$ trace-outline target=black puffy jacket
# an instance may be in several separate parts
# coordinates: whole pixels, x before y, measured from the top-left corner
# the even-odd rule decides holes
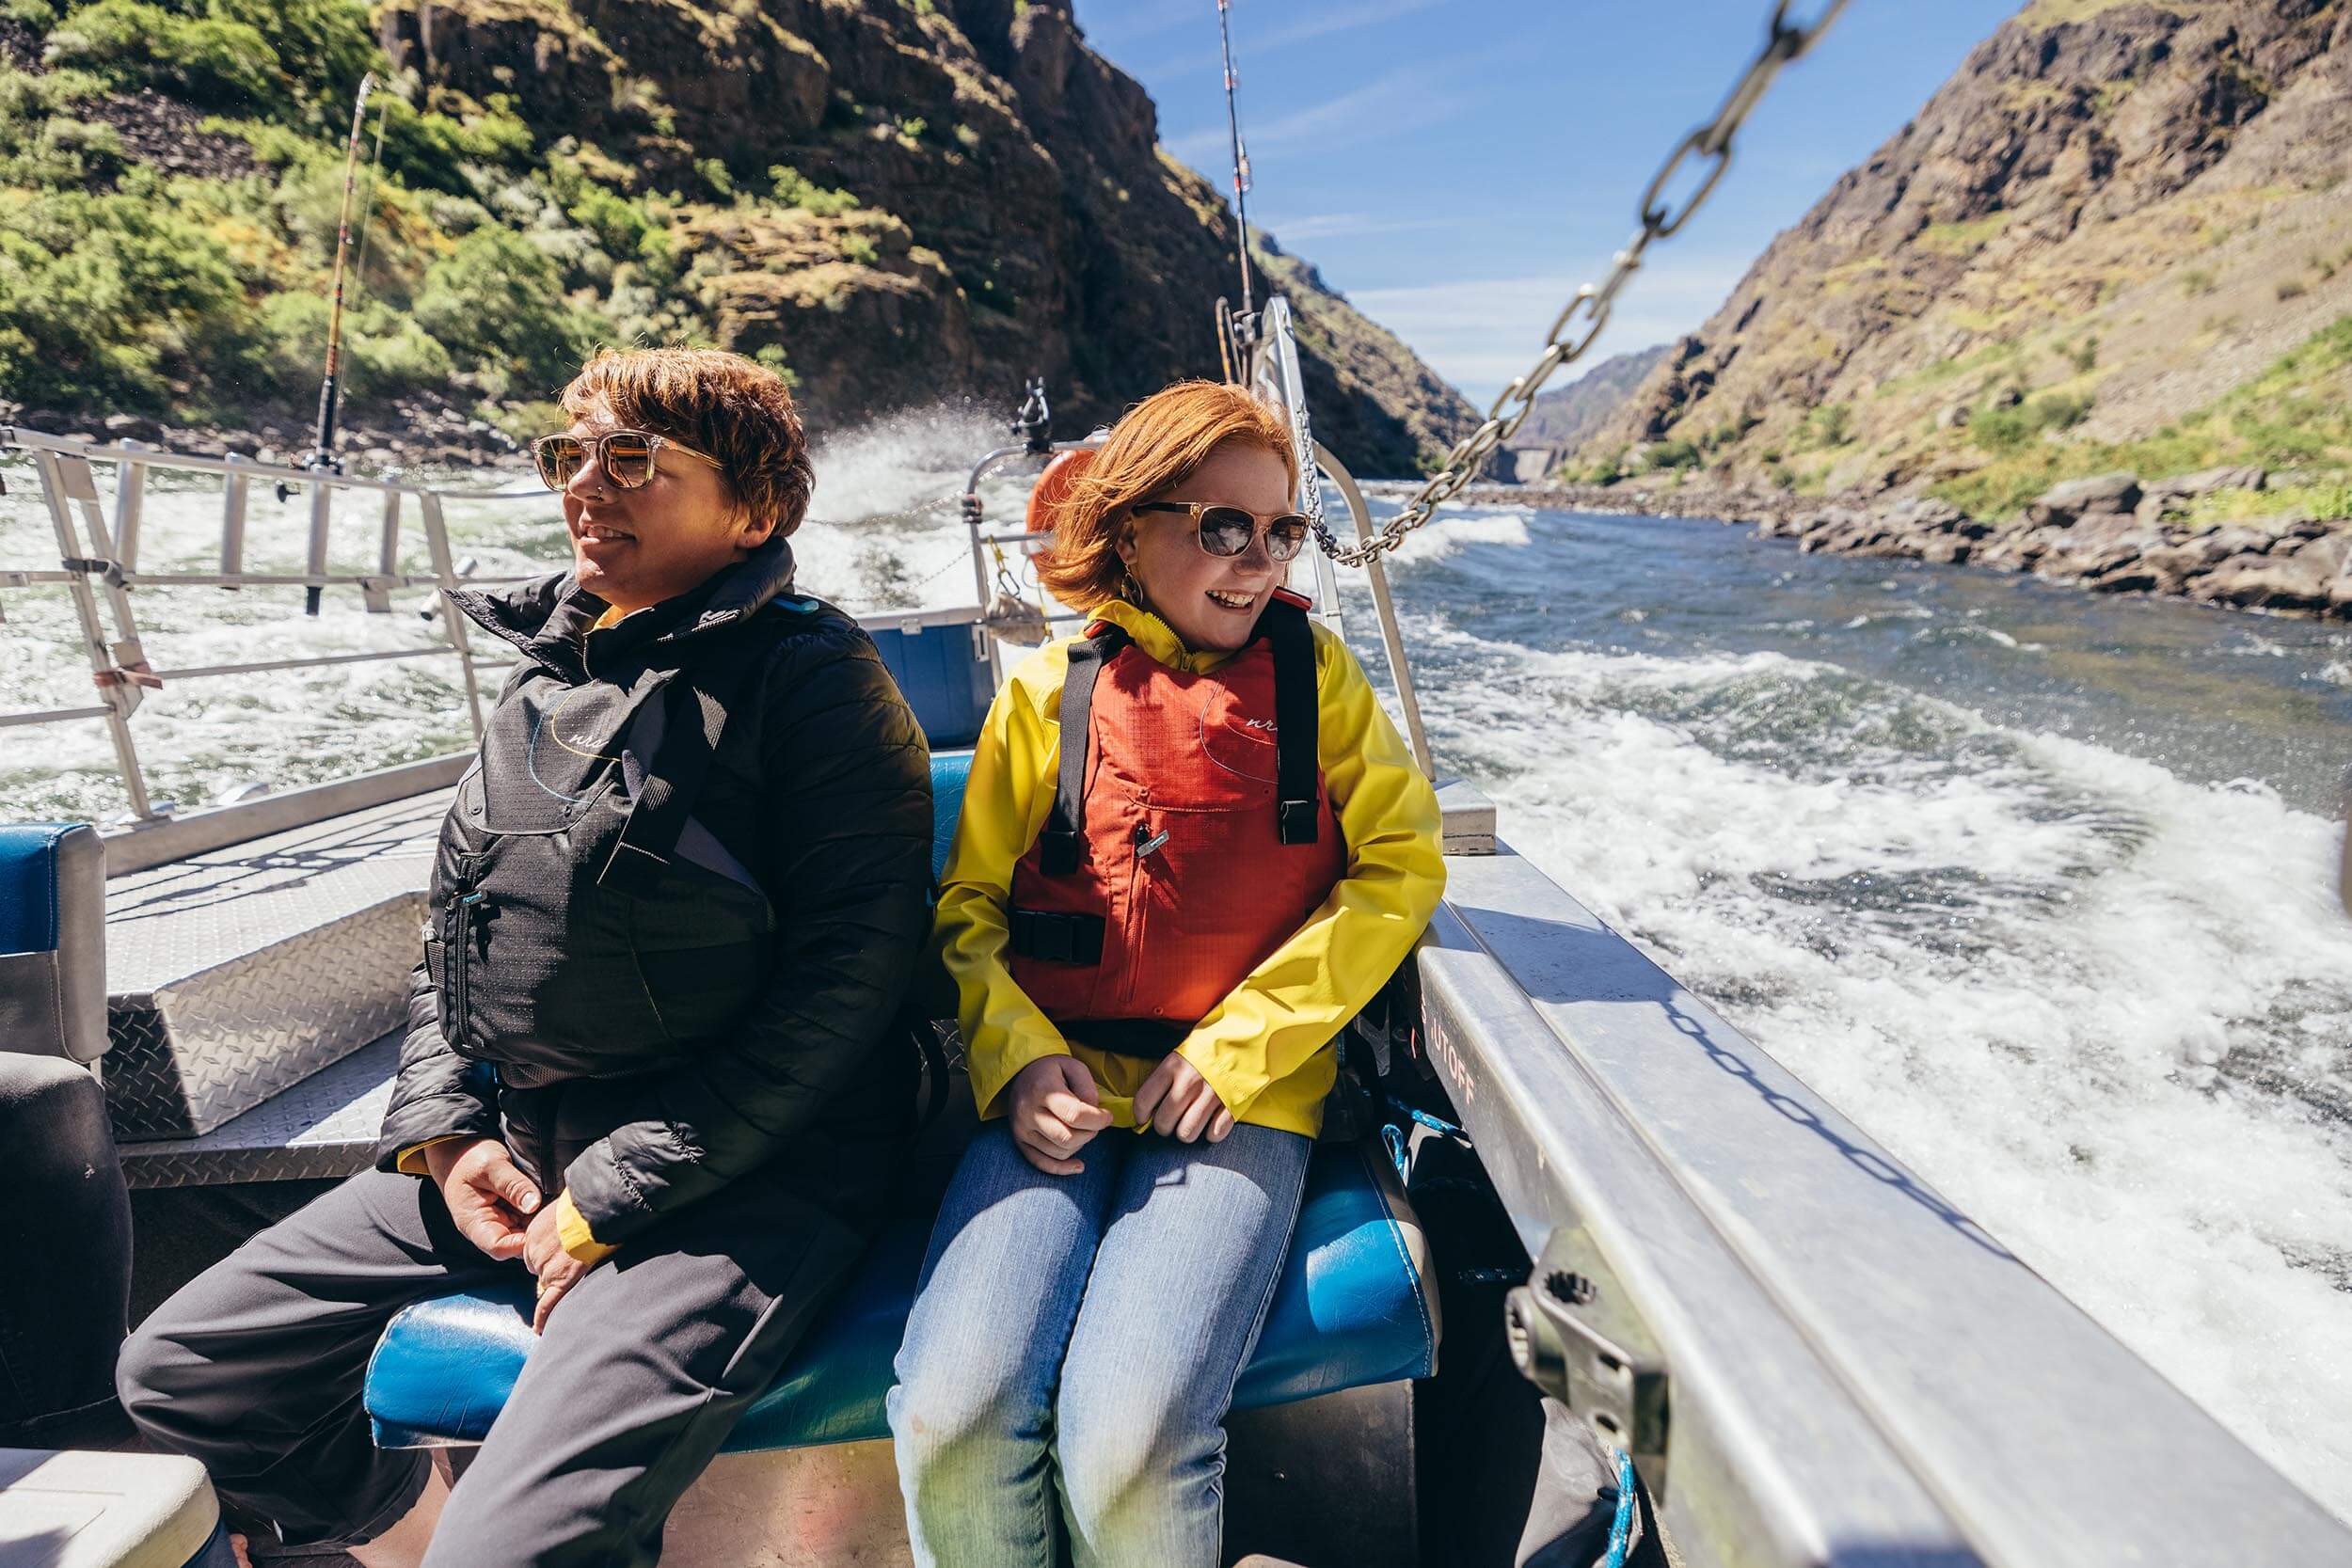
[[[864,631],[833,606],[791,596],[792,557],[780,539],[687,594],[594,630],[604,605],[561,574],[497,594],[458,593],[459,610],[523,653],[440,833],[426,940],[377,1162],[389,1170],[405,1148],[449,1134],[500,1136],[548,1191],[564,1186],[598,1240],[612,1243],[749,1171],[765,1169],[855,1220],[875,1207],[913,1098],[914,1059],[892,1027],[927,927],[931,816],[928,752],[918,725]],[[676,855],[655,881],[625,894],[597,876],[665,734],[692,720],[695,683],[730,659],[741,669]]]

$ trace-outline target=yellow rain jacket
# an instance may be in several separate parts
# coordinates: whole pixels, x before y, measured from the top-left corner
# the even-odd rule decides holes
[[[1337,1069],[1332,1039],[1409,955],[1444,887],[1438,803],[1349,649],[1328,629],[1315,625],[1320,768],[1348,847],[1348,871],[1312,915],[1194,1027],[1179,1049],[1240,1122],[1315,1136]],[[997,694],[978,737],[934,921],[933,948],[954,985],[974,1093],[984,1117],[1003,1116],[1002,1091],[1025,1067],[1045,1055],[1071,1053],[1087,1066],[1116,1125],[1133,1127],[1132,1099],[1156,1063],[1097,1050],[1065,1037],[1016,983],[1008,965],[1009,890],[1015,866],[1038,836],[1054,801],[1058,762],[1060,697],[1071,638],[1029,656]],[[1233,656],[1191,652],[1159,617],[1115,599],[1095,613],[1123,629],[1141,651],[1171,669],[1205,673]]]

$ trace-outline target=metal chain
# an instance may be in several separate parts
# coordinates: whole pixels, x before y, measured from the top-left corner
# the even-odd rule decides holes
[[[943,563],[918,581],[909,585],[909,591],[917,591],[927,588],[959,567],[968,568],[971,562],[968,554],[959,551],[947,558]]]
[[[1479,428],[1450,450],[1442,466],[1375,535],[1357,546],[1342,546],[1327,525],[1315,530],[1324,552],[1339,564],[1358,566],[1401,546],[1406,534],[1429,522],[1436,509],[1470,483],[1486,457],[1515,433],[1530,415],[1537,393],[1559,369],[1581,358],[1604,330],[1617,297],[1640,267],[1652,242],[1673,236],[1709,198],[1730,164],[1735,135],[1784,66],[1805,55],[1844,8],[1849,0],[1823,0],[1819,17],[1808,25],[1789,23],[1797,0],[1776,0],[1764,44],[1709,121],[1689,133],[1661,166],[1642,198],[1637,230],[1602,284],[1582,286],[1553,323],[1539,358],[1494,400]],[[1695,187],[1678,208],[1668,201],[1667,189],[1693,156],[1706,162]]]

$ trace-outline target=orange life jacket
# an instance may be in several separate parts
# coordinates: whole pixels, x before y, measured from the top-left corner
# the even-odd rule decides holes
[[[1072,648],[1060,702],[1061,752],[1055,804],[1041,832],[1015,867],[1011,887],[1012,975],[1037,1005],[1073,1038],[1123,1054],[1162,1056],[1320,906],[1346,872],[1347,850],[1318,765],[1315,652],[1303,597],[1276,589],[1247,647],[1214,672],[1194,674],[1161,665],[1108,623],[1095,622]]]

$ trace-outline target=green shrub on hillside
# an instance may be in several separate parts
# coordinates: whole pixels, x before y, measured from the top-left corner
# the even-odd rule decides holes
[[[2092,401],[2087,396],[2052,393],[2011,406],[1991,406],[1973,415],[1968,427],[1971,439],[1982,450],[1997,452],[2013,451],[2045,432],[2069,430],[2088,417]]]
[[[1998,452],[1994,461],[1963,478],[1936,486],[1934,493],[1981,518],[2010,516],[2058,481],[2111,471],[2130,471],[2147,481],[2229,464],[2314,469],[2314,485],[2331,483],[2329,476],[2352,476],[2352,314],[2313,334],[2254,378],[2204,408],[2146,437],[2130,442],[2033,441]],[[1978,436],[1984,414],[1969,427]]]
[[[0,187],[61,189],[101,183],[119,176],[126,163],[120,135],[110,125],[56,115],[28,126],[11,126],[0,121]]]
[[[245,23],[210,16],[183,16],[142,0],[102,0],[64,17],[49,36],[44,57],[51,64],[86,69],[121,89],[150,87],[174,92],[202,105],[255,113],[281,111],[292,104],[294,86],[280,65],[278,55],[261,31]]]
[[[0,64],[0,187],[61,188],[106,180],[119,173],[122,165],[120,137],[110,126],[75,118],[72,111],[105,91],[105,83],[88,72],[66,70],[34,74]]]
[[[779,203],[809,212],[817,216],[834,216],[857,208],[860,204],[857,197],[844,189],[828,189],[820,187],[790,166],[779,165],[768,168],[773,196]]]
[[[53,66],[83,68],[119,88],[153,87],[175,93],[199,104],[263,119],[297,119],[316,103],[346,101],[375,54],[365,8],[356,0],[205,0],[194,5],[162,5],[144,0],[99,0],[94,4],[63,8],[48,32],[43,60]]]
[[[487,102],[456,114],[419,110],[396,95],[389,95],[384,159],[386,172],[413,186],[435,188],[459,195],[472,194],[468,173],[469,165],[516,169],[528,163],[536,149],[532,131],[516,112],[511,96],[495,93]]]
[[[609,323],[565,299],[559,264],[524,236],[499,224],[487,224],[468,234],[428,269],[412,307],[418,326],[448,348],[453,360],[491,399],[548,395],[566,382],[599,339],[609,334]]]
[[[1843,404],[1824,404],[1809,411],[1799,434],[1797,444],[1800,451],[1834,449],[1848,444],[1851,439],[1851,406]]]
[[[201,10],[215,20],[247,25],[270,39],[303,106],[324,112],[330,127],[347,126],[350,102],[364,72],[383,66],[366,0],[174,0],[174,6]]]
[[[111,404],[133,407],[160,407],[189,384],[195,363],[210,353],[231,364],[244,362],[253,323],[238,264],[219,239],[180,207],[151,170],[133,169],[113,192],[57,191],[8,201],[0,214],[0,384],[20,401],[37,404]]]
[[[2290,517],[2333,520],[2352,518],[2352,482],[2335,481],[2305,485],[2276,486],[2260,491],[2238,489],[2213,492],[2196,499],[2189,507],[2191,520],[2233,523]]]
[[[354,399],[385,398],[446,388],[459,373],[448,349],[404,311],[379,301],[367,301],[346,310],[343,342],[343,394]],[[326,300],[311,294],[279,294],[268,300],[262,309],[272,374],[284,388],[314,388],[322,373],[330,307]]]
[[[602,249],[614,258],[633,257],[655,224],[642,204],[603,186],[582,182],[565,205],[566,215],[595,237]]]

